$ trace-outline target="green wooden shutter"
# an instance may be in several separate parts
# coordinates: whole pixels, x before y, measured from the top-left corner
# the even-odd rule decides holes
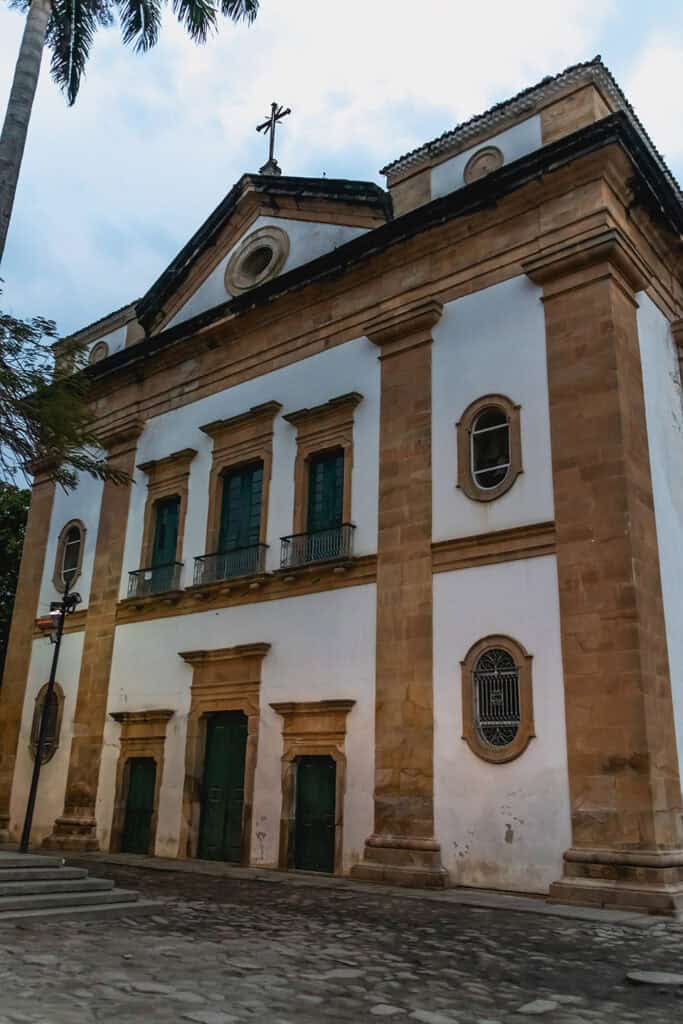
[[[344,451],[337,450],[312,457],[309,463],[309,482],[307,531],[312,532],[336,528],[342,525],[343,511]]]
[[[263,474],[263,463],[256,463],[230,472],[224,475],[218,550],[222,552],[259,544]]]
[[[177,496],[159,501],[156,505],[155,528],[151,564],[152,568],[168,565],[176,561],[180,500]]]

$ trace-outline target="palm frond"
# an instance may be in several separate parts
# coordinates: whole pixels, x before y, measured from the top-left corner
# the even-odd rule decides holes
[[[146,51],[157,43],[161,24],[162,5],[161,0],[116,0],[121,24],[124,44],[132,43],[136,52]]]
[[[216,8],[211,0],[173,0],[173,10],[180,23],[185,27],[193,41],[203,43],[216,26]]]
[[[72,105],[75,101],[93,41],[95,31],[103,16],[107,17],[107,5],[95,0],[53,0],[52,11],[47,32],[47,42],[52,52],[51,65],[51,73],[54,80],[66,94],[68,103]]]
[[[221,13],[233,21],[237,22],[244,20],[251,24],[255,18],[259,9],[259,0],[221,0]]]

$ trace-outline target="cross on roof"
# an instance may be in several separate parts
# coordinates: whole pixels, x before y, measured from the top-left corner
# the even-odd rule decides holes
[[[268,118],[256,127],[256,130],[270,136],[269,141],[269,157],[267,162],[259,169],[259,173],[269,175],[280,175],[282,172],[274,156],[275,133],[277,123],[291,113],[291,109],[280,106],[274,101],[271,105],[271,112]]]

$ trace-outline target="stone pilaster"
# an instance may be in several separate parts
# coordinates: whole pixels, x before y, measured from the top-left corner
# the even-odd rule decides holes
[[[382,314],[366,327],[367,338],[380,347],[381,385],[377,591],[375,749],[375,811],[374,834],[367,838],[363,861],[351,870],[356,878],[418,886],[444,886],[446,877],[434,833],[433,792],[432,517],[431,445],[431,331],[443,311],[440,303],[429,299]]]
[[[528,275],[544,288],[557,555],[573,844],[565,854],[565,876],[551,887],[551,896],[559,900],[672,912],[683,895],[683,852],[681,848],[681,800],[638,336],[635,293],[646,285],[647,269],[622,233],[612,228],[544,253],[524,264]]]
[[[55,485],[43,471],[38,470],[34,479],[8,646],[0,695],[0,843],[9,841],[9,826],[10,804],[17,748],[32,648],[34,624],[36,618],[55,491]]]
[[[47,847],[80,850],[98,850],[95,812],[115,629],[115,623],[131,488],[132,483],[117,483],[106,481],[103,488],[93,570],[85,631],[63,815],[56,820],[52,833],[42,844]],[[135,421],[105,439],[110,465],[132,477],[137,443],[143,425]]]

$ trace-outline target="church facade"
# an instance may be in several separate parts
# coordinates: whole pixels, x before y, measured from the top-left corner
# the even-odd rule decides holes
[[[683,893],[683,849],[680,768],[683,751],[683,411],[679,354],[683,349],[683,202],[675,181],[607,69],[596,59],[539,84],[388,165],[386,191],[369,182],[245,174],[143,298],[77,333],[90,349],[94,412],[112,464],[130,475],[128,485],[84,479],[67,495],[37,472],[0,706],[0,837],[16,839],[21,828],[52,651],[34,623],[68,586],[82,597],[64,635],[32,838],[48,847],[208,858],[271,868],[325,871],[411,886],[465,885],[550,894],[556,899],[672,912]]]

